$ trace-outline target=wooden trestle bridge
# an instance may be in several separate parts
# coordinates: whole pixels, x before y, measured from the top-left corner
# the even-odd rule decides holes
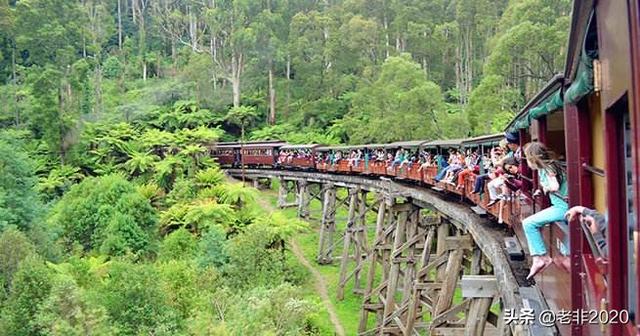
[[[295,206],[301,218],[310,218],[310,201],[317,198],[322,205],[317,262],[321,264],[340,263],[340,274],[336,297],[342,299],[348,283],[355,293],[363,295],[358,335],[551,335],[556,331],[534,326],[526,327],[516,323],[506,324],[503,315],[508,309],[518,313],[523,308],[533,308],[538,302],[530,294],[534,287],[520,287],[510,264],[514,263],[505,251],[504,230],[472,212],[465,204],[448,199],[429,189],[403,184],[390,180],[302,171],[247,169],[244,175],[257,186],[271,179],[278,179],[280,183],[278,206],[283,207]],[[337,225],[336,213],[340,206],[349,210],[345,225]],[[461,288],[463,298],[454,303],[456,288]],[[240,169],[228,169],[227,173],[233,176],[241,176]],[[490,308],[498,303],[500,313],[496,314]],[[372,240],[369,232],[374,229],[375,233]],[[292,193],[294,201],[288,201]],[[343,200],[338,195],[346,195]]]

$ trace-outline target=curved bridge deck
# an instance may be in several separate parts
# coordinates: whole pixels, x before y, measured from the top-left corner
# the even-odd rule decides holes
[[[329,174],[320,172],[267,169],[246,169],[244,175],[248,180],[276,179],[280,181],[281,206],[286,206],[284,199],[290,190],[296,194],[296,206],[301,217],[308,217],[310,199],[317,196],[323,205],[318,262],[332,262],[333,234],[336,230],[335,221],[336,203],[341,203],[348,207],[349,219],[342,239],[343,245],[341,264],[341,281],[337,296],[341,298],[345,283],[353,278],[356,287],[360,286],[360,271],[365,270],[364,263],[369,261],[369,272],[364,289],[358,292],[364,295],[359,334],[390,334],[407,335],[422,334],[420,330],[429,330],[431,335],[540,335],[555,334],[553,330],[534,330],[535,326],[527,328],[515,324],[505,325],[502,313],[508,309],[517,313],[523,308],[523,297],[518,279],[522,279],[519,269],[522,262],[511,261],[505,250],[506,229],[477,215],[464,202],[457,202],[435,191],[422,187],[382,178],[352,175]],[[358,225],[366,226],[365,217],[367,210],[377,213],[376,236],[370,248],[366,238],[357,232],[366,230]],[[421,209],[428,209],[437,214],[436,225],[425,224],[425,218],[421,218]],[[457,306],[453,304],[453,292],[459,284],[466,299]],[[348,197],[340,202],[336,202],[336,188],[348,189]],[[500,300],[502,312],[497,316],[489,310],[491,303]],[[375,274],[375,264],[381,264],[383,277],[378,286],[373,285],[380,276]],[[347,272],[347,261],[352,256],[356,269]],[[226,169],[231,176],[242,176],[241,169]],[[375,203],[368,204],[366,193],[376,193]],[[461,311],[466,313],[466,321],[454,321]],[[376,325],[372,330],[369,313],[376,314]],[[432,313],[429,322],[421,321],[426,312]],[[495,293],[487,295],[486,288],[495,286]],[[396,301],[399,292],[403,293],[401,300]],[[311,190],[316,186],[316,196]]]

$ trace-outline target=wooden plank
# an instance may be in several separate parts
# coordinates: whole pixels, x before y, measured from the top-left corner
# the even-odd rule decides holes
[[[492,298],[475,298],[471,303],[467,314],[466,323],[466,330],[465,335],[474,336],[480,336],[484,335],[485,330],[487,327],[487,317],[492,302]]]
[[[318,263],[325,264],[331,263],[332,259],[333,242],[335,230],[335,211],[336,191],[332,184],[329,184],[326,188],[323,205],[323,212],[320,230],[319,249],[317,259]]]
[[[479,206],[474,206],[469,208],[478,215],[482,217],[484,217],[487,215],[487,211],[483,208]]]
[[[424,288],[420,288],[419,286],[427,283],[419,283],[420,280],[424,280],[427,274],[426,271],[422,278],[417,278],[414,282],[414,286],[413,291],[408,303],[409,307],[407,315],[406,326],[409,333],[413,332],[417,321],[419,307],[421,302],[420,297]],[[435,227],[430,227],[428,231],[427,235],[421,256],[421,265],[427,265],[431,256],[430,248],[435,235]],[[438,284],[439,288],[442,284]]]
[[[454,236],[446,237],[445,239],[446,243],[446,247],[448,250],[463,249],[469,250],[473,249],[473,245],[474,246],[472,237],[468,235],[464,235],[460,236]]]
[[[455,306],[450,308],[434,317],[431,321],[432,327],[436,327],[442,324],[449,322],[456,321],[457,319],[456,315],[466,310],[467,310],[469,304],[471,303],[472,299],[466,299],[461,303]]]
[[[460,281],[462,292],[462,296],[466,298],[492,298],[499,294],[497,287],[497,283],[494,275],[463,275]]]

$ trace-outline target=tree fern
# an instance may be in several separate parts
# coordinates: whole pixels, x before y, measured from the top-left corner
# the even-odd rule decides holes
[[[227,184],[222,184],[214,187],[212,191],[217,197],[220,202],[234,206],[236,208],[242,208],[247,205],[254,203],[257,198],[258,194],[257,190],[253,188],[244,186],[240,183],[229,183]]]
[[[152,171],[155,164],[160,158],[156,155],[155,155],[150,152],[142,153],[138,152],[134,152],[129,155],[130,156],[129,160],[121,165],[127,172],[131,176],[138,176],[143,175]]]
[[[207,188],[214,187],[222,183],[225,178],[225,176],[221,169],[217,166],[216,166],[200,171],[195,175],[195,181],[196,185],[200,188]]]

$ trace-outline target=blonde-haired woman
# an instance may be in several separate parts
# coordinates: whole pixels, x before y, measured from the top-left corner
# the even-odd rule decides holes
[[[547,255],[547,250],[540,229],[546,225],[555,222],[564,222],[565,218],[564,215],[569,208],[566,201],[567,193],[567,187],[566,174],[562,166],[552,151],[548,150],[544,144],[537,142],[533,142],[526,145],[524,150],[528,166],[537,171],[539,179],[539,183],[544,193],[549,194],[551,202],[551,206],[532,215],[523,220],[522,224],[533,260],[531,269],[527,279],[531,278],[536,274],[542,271],[554,261]],[[534,194],[539,194],[539,190]]]

